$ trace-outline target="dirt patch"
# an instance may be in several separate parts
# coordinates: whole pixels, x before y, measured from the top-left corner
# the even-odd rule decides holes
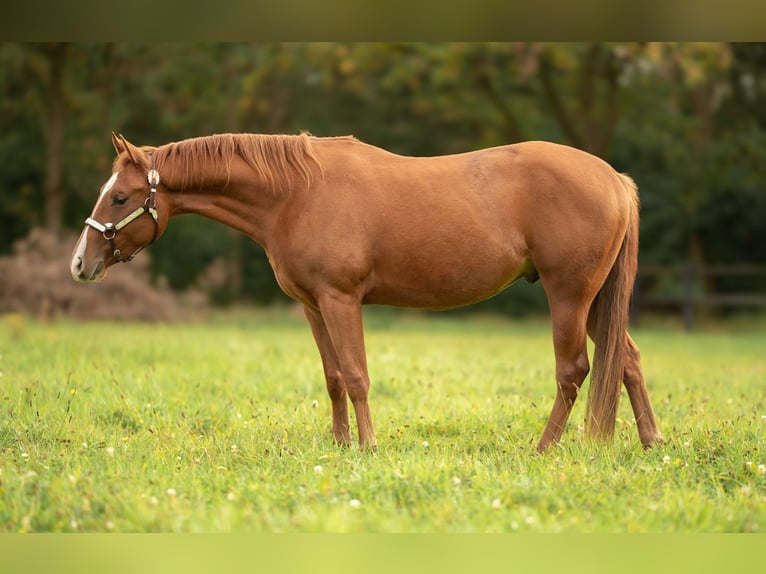
[[[128,265],[116,265],[110,268],[106,279],[99,283],[83,284],[73,281],[69,268],[72,250],[78,237],[72,234],[59,239],[50,232],[38,228],[31,231],[28,236],[14,243],[12,255],[0,257],[0,313],[22,313],[48,320],[64,316],[76,319],[94,319],[160,321],[173,321],[185,318],[190,308],[190,301],[196,307],[207,304],[206,297],[202,295],[185,294],[183,300],[160,282],[156,284],[150,280],[149,253],[143,253]]]

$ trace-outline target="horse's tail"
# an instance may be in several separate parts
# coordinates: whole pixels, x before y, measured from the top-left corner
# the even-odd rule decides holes
[[[621,386],[623,379],[630,303],[637,267],[639,232],[639,202],[636,184],[628,175],[620,174],[621,183],[629,195],[630,210],[628,224],[619,253],[605,281],[591,307],[588,320],[590,333],[594,340],[595,346],[586,419],[586,431],[590,437],[609,440],[613,435]]]

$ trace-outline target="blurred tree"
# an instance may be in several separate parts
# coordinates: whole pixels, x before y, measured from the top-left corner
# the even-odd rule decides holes
[[[64,43],[49,43],[44,45],[41,50],[47,64],[48,69],[47,80],[44,87],[47,95],[42,127],[46,136],[46,157],[45,180],[43,186],[44,210],[44,222],[47,228],[56,235],[60,234],[62,221],[62,182],[65,106],[64,96],[68,46]]]
[[[108,173],[113,155],[108,132],[122,132],[135,144],[154,144],[225,131],[296,133],[305,129],[318,136],[351,134],[397,153],[419,156],[452,153],[530,139],[545,139],[573,145],[600,155],[638,180],[642,198],[642,262],[766,261],[766,243],[759,241],[766,205],[766,49],[763,44],[687,43],[344,43],[215,44],[197,43],[131,44],[121,43],[31,44],[0,43],[0,251],[35,225],[80,227]],[[214,222],[193,217],[178,219],[151,251],[154,274],[166,274],[171,285],[179,290],[191,285],[216,258],[226,258],[226,289],[219,294],[222,301],[243,298],[265,302],[281,296],[262,249]],[[503,299],[488,305],[514,312]]]
[[[641,258],[643,262],[691,264],[695,268],[711,263],[766,262],[766,253],[759,238],[762,232],[751,216],[764,217],[766,204],[763,192],[766,176],[763,166],[766,156],[764,124],[753,104],[763,97],[766,85],[762,69],[752,65],[758,61],[756,45],[741,46],[719,43],[652,44],[642,46],[624,125],[615,141],[619,142],[612,156],[613,163],[631,172],[640,184],[642,201],[642,243]],[[696,277],[696,290],[701,293],[766,288],[766,282],[758,280],[743,282],[742,278],[715,277],[699,273]]]
[[[631,54],[624,46],[615,46],[604,43],[587,44],[534,46],[532,50],[538,54],[538,74],[542,98],[569,144],[602,157],[607,154],[619,117],[619,80],[623,66]]]
[[[44,61],[32,47],[16,43],[1,43],[0,48],[0,167],[0,253],[9,253],[13,241],[25,235],[33,225],[39,225],[42,220],[42,178],[44,173],[46,146],[39,119],[42,114],[42,104],[37,86],[44,74]]]

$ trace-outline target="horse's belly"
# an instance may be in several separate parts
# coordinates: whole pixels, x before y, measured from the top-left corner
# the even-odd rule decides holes
[[[420,257],[416,257],[377,267],[372,287],[364,298],[364,303],[433,309],[447,309],[471,304],[493,296],[521,277],[529,274],[532,268],[528,260],[515,257],[484,258],[470,255],[464,258],[445,258],[438,261]]]

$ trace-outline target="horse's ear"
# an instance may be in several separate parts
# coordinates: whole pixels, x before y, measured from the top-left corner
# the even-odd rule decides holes
[[[125,148],[122,142],[114,132],[112,132],[111,135],[113,145],[118,155],[125,151]]]
[[[141,160],[139,159],[143,157],[143,155],[139,149],[135,146],[126,140],[124,136],[120,133],[119,139],[124,151],[128,154],[132,162],[140,166]]]

